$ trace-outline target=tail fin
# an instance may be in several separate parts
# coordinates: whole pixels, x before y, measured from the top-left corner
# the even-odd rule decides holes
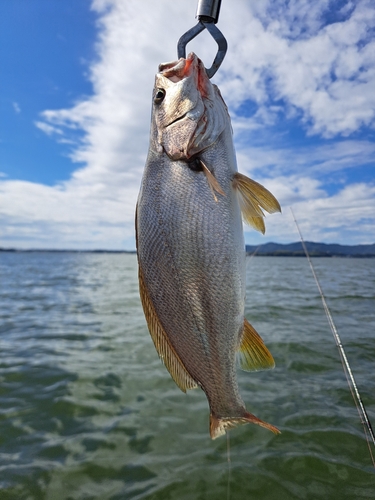
[[[213,440],[220,436],[225,434],[226,430],[243,424],[252,423],[259,425],[271,431],[276,434],[280,434],[279,429],[272,425],[261,420],[252,414],[245,411],[243,416],[239,417],[216,417],[210,413],[210,435]]]

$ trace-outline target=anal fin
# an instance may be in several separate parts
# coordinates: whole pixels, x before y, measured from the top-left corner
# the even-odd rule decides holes
[[[154,343],[156,349],[159,355],[175,382],[182,391],[185,392],[189,389],[193,389],[197,387],[197,385],[186,369],[170,342],[167,335],[160,322],[151,299],[150,298],[144,281],[144,277],[141,269],[139,266],[139,283],[140,295],[149,331]]]
[[[277,200],[265,187],[244,175],[238,172],[234,175],[232,184],[237,193],[242,215],[245,222],[264,234],[265,233],[264,214],[263,209],[269,213],[281,212],[280,206]]]
[[[240,367],[246,371],[256,371],[274,368],[275,364],[273,357],[260,336],[245,317],[244,322],[244,327],[239,349]]]

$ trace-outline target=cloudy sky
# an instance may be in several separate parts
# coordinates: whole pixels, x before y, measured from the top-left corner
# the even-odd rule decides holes
[[[196,0],[32,0],[0,1],[0,101],[1,111],[0,152],[0,246],[21,248],[134,249],[134,210],[147,151],[153,79],[159,63],[176,59],[177,39],[195,24]],[[226,37],[229,47],[225,61],[213,80],[220,88],[231,113],[239,170],[271,189],[281,203],[284,214],[267,216],[265,237],[246,228],[246,242],[251,244],[298,241],[289,206],[293,208],[306,240],[346,244],[373,243],[375,239],[375,13],[372,0],[347,1],[343,0],[223,0],[218,26]],[[206,32],[189,45],[209,67],[216,51],[215,44]]]

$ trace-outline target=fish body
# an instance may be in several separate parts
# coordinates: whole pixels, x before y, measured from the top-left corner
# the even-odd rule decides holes
[[[254,422],[278,433],[276,428],[258,419],[247,411],[239,393],[236,374],[236,352],[242,349],[245,370],[273,366],[273,359],[260,338],[244,318],[245,292],[245,252],[239,195],[241,178],[237,171],[230,121],[226,106],[217,88],[209,81],[202,63],[194,53],[173,63],[160,65],[154,88],[150,146],[137,205],[136,226],[140,290],[143,307],[150,332],[160,356],[176,382],[183,391],[199,386],[206,393],[210,408],[210,432],[213,439],[239,423]]]

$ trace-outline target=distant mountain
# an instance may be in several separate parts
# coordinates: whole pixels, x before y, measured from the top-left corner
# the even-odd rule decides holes
[[[363,245],[350,245],[330,244],[310,242],[305,242],[306,247],[310,256],[315,257],[375,257],[375,244]],[[301,242],[297,242],[288,244],[280,244],[272,242],[257,246],[246,245],[246,252],[249,254],[254,254],[261,256],[304,256],[305,254]]]

